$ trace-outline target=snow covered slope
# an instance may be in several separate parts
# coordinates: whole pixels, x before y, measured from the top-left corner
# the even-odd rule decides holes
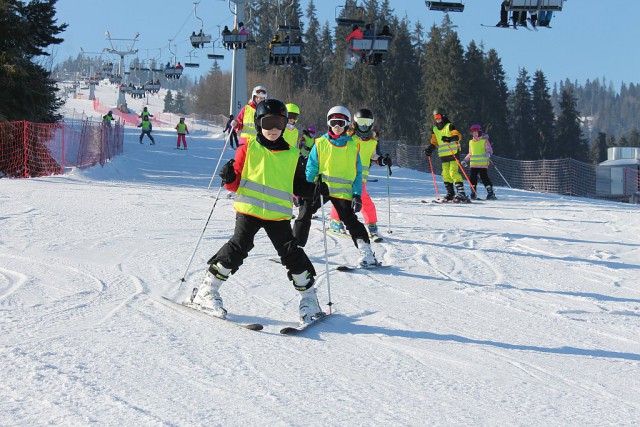
[[[189,314],[161,302],[161,296],[183,299],[202,277],[208,258],[232,235],[234,223],[232,204],[223,191],[182,288],[178,286],[218,191],[219,179],[207,190],[223,141],[203,133],[189,137],[189,151],[175,150],[175,130],[156,129],[157,146],[137,144],[138,129],[127,129],[124,154],[105,166],[54,177],[22,180],[0,179],[0,420],[0,425],[248,425],[275,426],[378,425],[637,425],[640,421],[640,211],[636,206],[497,188],[498,201],[463,205],[422,204],[420,200],[435,197],[430,175],[396,168],[390,181],[392,197],[387,206],[387,179],[382,168],[374,169],[369,187],[378,208],[380,230],[386,241],[373,245],[378,257],[392,269],[330,274],[331,293],[336,315],[300,336],[279,336],[280,327],[296,323],[298,298],[282,267],[268,260],[276,255],[264,233],[258,233],[254,250],[241,268],[221,289],[228,311],[240,321],[264,323],[264,332],[247,331],[201,316]],[[320,300],[325,305],[328,297],[321,222],[316,220],[306,249],[317,267]],[[359,255],[349,239],[327,235],[330,266],[355,263]]]

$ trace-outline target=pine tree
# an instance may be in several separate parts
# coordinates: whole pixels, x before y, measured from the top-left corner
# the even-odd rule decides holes
[[[60,116],[56,111],[62,103],[57,97],[57,89],[50,73],[34,61],[37,56],[50,56],[46,50],[49,46],[59,44],[64,40],[56,36],[65,30],[66,24],[56,25],[55,12],[56,0],[35,0],[28,2],[16,0],[3,0],[0,4],[0,95],[0,120],[26,120],[36,122],[54,122],[59,120]]]
[[[178,91],[173,104],[173,110],[172,112],[179,114],[186,114],[186,99],[183,91]]]
[[[164,112],[166,112],[170,113],[174,112],[174,99],[171,90],[168,90],[166,96],[165,94],[164,103]]]
[[[514,158],[516,151],[513,141],[510,136],[510,132],[508,122],[509,113],[507,105],[509,94],[508,88],[506,82],[506,75],[502,66],[501,61],[496,51],[492,49],[487,52],[485,64],[485,72],[488,81],[486,89],[484,107],[487,115],[482,122],[486,124],[485,131],[489,133],[491,142],[495,152],[501,156]]]
[[[589,154],[589,158],[592,163],[597,164],[601,163],[607,159],[607,149],[606,134],[601,132],[597,135],[597,138],[593,140]]]
[[[578,160],[584,161],[588,160],[588,155],[589,149],[585,141],[582,136],[580,115],[576,108],[576,99],[570,86],[561,93],[560,106],[560,113],[557,118],[556,125],[556,136],[558,151],[557,158],[572,158]]]
[[[546,77],[542,71],[538,70],[534,75],[533,84],[531,90],[534,133],[533,143],[538,151],[538,158],[547,159],[553,159],[556,145],[554,138],[554,113]],[[533,153],[533,146],[531,151]]]
[[[535,130],[533,122],[533,109],[530,88],[530,78],[528,72],[523,67],[519,73],[515,88],[510,98],[511,134],[514,140],[514,158],[522,160],[535,160],[539,159],[539,152],[534,142],[534,134]]]

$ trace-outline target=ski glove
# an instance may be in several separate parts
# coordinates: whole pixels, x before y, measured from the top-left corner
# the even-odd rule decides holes
[[[467,162],[463,160],[462,162],[461,160],[461,165],[466,168],[468,166]]]
[[[388,154],[387,154],[383,157],[384,156],[379,156],[377,160],[378,165],[381,166],[392,166],[392,161]]]
[[[451,140],[451,138],[447,136],[442,136],[441,139],[443,142],[450,142]]]
[[[222,179],[222,184],[229,184],[233,183],[236,179],[236,174],[234,168],[235,159],[231,159],[220,169],[219,175]]]
[[[427,157],[431,155],[435,148],[436,147],[432,144],[429,144],[424,150],[424,152]]]
[[[360,212],[362,207],[362,203],[361,196],[359,195],[353,195],[352,204],[351,204],[354,211],[356,213]]]
[[[315,188],[314,194],[314,198],[319,199],[321,194],[325,202],[330,196],[329,189],[326,183],[325,183],[321,181],[317,181]]]

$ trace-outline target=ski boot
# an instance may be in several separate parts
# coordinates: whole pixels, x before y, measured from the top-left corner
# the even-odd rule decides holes
[[[346,235],[347,233],[343,223],[339,220],[331,219],[330,222],[330,231],[337,234]]]
[[[378,228],[376,223],[368,223],[367,226],[370,238],[373,242],[380,242],[384,239],[378,235]]]
[[[223,267],[217,264],[212,264],[207,271],[199,289],[192,302],[201,306],[202,308],[213,311],[217,316],[223,318],[226,316],[227,312],[223,305],[223,301],[219,293],[219,289],[223,282],[226,281],[231,270]]]
[[[470,195],[470,199],[473,200],[478,200],[477,195],[475,191],[472,191]]]
[[[493,190],[493,186],[491,185],[490,185],[486,187],[487,193],[486,201],[487,200],[497,200],[497,199]]]
[[[455,193],[454,192],[453,183],[451,183],[445,182],[445,185],[447,192],[443,199],[443,202],[450,202],[454,200]]]
[[[324,314],[319,305],[315,287],[314,286],[315,280],[311,273],[307,271],[305,271],[299,274],[293,274],[289,273],[289,277],[293,282],[296,289],[300,294],[301,299],[299,306],[299,317],[302,324],[310,323],[320,317]]]
[[[380,264],[376,258],[374,253],[371,248],[370,244],[361,239],[356,240],[357,246],[360,251],[362,255],[360,262],[360,266],[364,267],[364,268],[372,266],[376,266]]]
[[[454,202],[463,203],[469,203],[470,201],[465,192],[463,183],[461,182],[457,182],[459,183],[455,183],[455,188],[456,186],[457,193],[454,198]]]

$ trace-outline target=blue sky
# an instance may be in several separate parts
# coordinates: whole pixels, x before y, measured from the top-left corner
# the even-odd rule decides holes
[[[465,12],[450,14],[464,46],[473,40],[499,52],[512,87],[520,67],[524,67],[531,73],[539,69],[543,70],[551,84],[565,78],[583,83],[588,79],[605,77],[618,89],[621,82],[640,83],[640,23],[640,0],[567,0],[563,12],[554,15],[551,28],[537,31],[484,28],[480,24],[495,24],[499,19],[499,0],[467,0]],[[166,62],[171,55],[167,47],[171,38],[177,46],[177,60],[184,62],[189,60],[190,45],[187,39],[192,31],[200,28],[200,23],[193,14],[194,2],[179,0],[157,0],[143,3],[121,0],[97,1],[59,0],[57,6],[59,22],[69,23],[69,27],[63,35],[65,42],[56,48],[56,62],[77,55],[82,47],[85,51],[96,52],[109,46],[104,34],[107,29],[113,38],[132,38],[137,31],[140,35],[137,45],[140,60],[159,57]],[[197,8],[198,16],[203,19],[206,32],[218,35],[218,26],[233,25],[233,17],[226,0],[201,0]],[[413,23],[419,20],[427,28],[442,21],[443,13],[427,11],[423,0],[390,0],[397,16],[409,16]],[[334,25],[335,7],[344,3],[339,0],[315,1],[320,21]],[[213,50],[197,51],[198,58],[192,57],[191,62],[200,62],[200,68],[186,71],[193,75],[206,74],[212,62],[205,57]],[[231,54],[219,63],[223,69],[231,69]],[[308,4],[308,0],[302,0],[303,11]],[[223,53],[219,48],[215,53]]]

